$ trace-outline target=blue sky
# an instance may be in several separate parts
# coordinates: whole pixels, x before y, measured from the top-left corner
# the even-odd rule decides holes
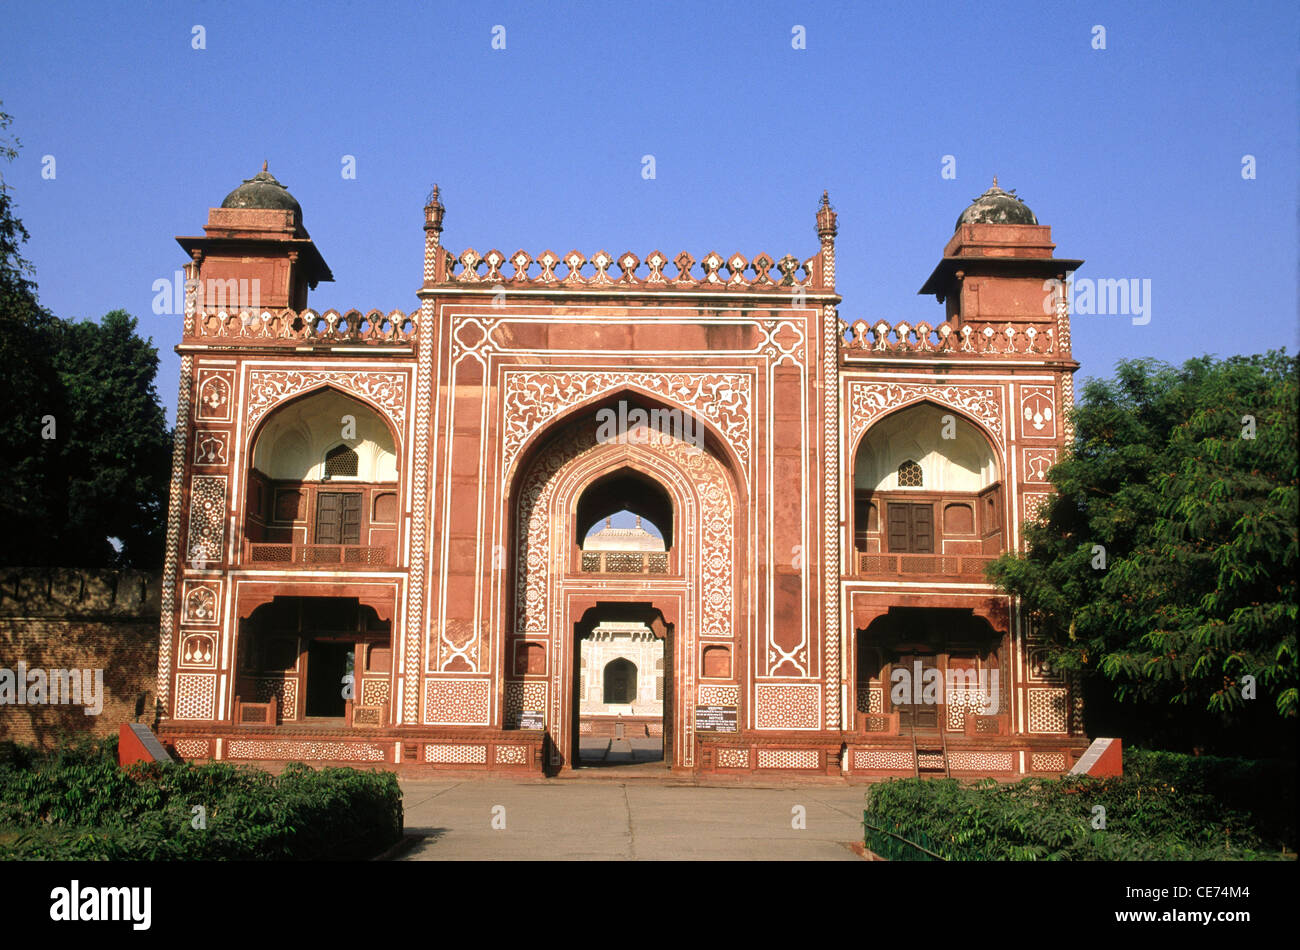
[[[811,255],[817,249],[813,215],[824,188],[839,212],[838,283],[846,319],[939,320],[943,308],[916,292],[938,260],[958,214],[996,175],[1052,227],[1058,256],[1086,258],[1080,277],[1150,279],[1151,323],[1135,327],[1128,316],[1076,316],[1072,334],[1082,376],[1107,375],[1117,359],[1297,349],[1297,12],[1294,3],[1137,5],[1128,3],[764,4],[409,4],[378,11],[366,4],[200,2],[161,4],[7,4],[0,39],[0,97],[23,151],[3,172],[27,228],[42,302],[61,317],[96,317],[118,306],[133,312],[163,353],[159,390],[171,410],[176,397],[178,318],[152,314],[153,284],[185,263],[173,236],[200,233],[208,210],[266,160],[304,207],[305,222],[337,278],[311,295],[312,307],[414,309],[420,276],[422,200],[435,180],[442,186],[449,248],[610,251]],[[945,154],[956,157],[956,180],[940,177]],[[657,178],[643,180],[641,158],[654,155]],[[341,176],[344,155],[356,156],[356,180]],[[1256,179],[1242,179],[1244,155],[1255,155]],[[191,48],[194,25],[204,26],[206,50]],[[495,25],[505,26],[506,49],[491,49]],[[1095,25],[1106,28],[1106,50],[1092,49]],[[806,50],[791,48],[795,25],[806,30]],[[56,178],[41,177],[53,155]]]

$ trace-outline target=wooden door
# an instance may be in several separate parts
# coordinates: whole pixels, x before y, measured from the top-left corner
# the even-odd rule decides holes
[[[938,731],[940,705],[944,700],[944,685],[941,679],[929,692],[934,693],[933,702],[925,702],[927,671],[938,669],[936,654],[915,652],[900,654],[894,664],[894,669],[905,669],[909,677],[904,681],[910,688],[906,691],[905,702],[893,704],[899,715],[900,734],[905,735],[916,733],[934,733]]]
[[[888,535],[889,551],[893,553],[933,553],[933,506],[929,504],[909,504],[889,503],[887,507],[888,513]]]
[[[321,492],[317,494],[315,543],[325,545],[359,545],[361,541],[362,496],[360,492]]]

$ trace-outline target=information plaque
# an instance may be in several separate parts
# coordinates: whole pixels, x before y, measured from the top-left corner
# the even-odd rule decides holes
[[[696,715],[696,731],[701,732],[737,732],[737,707],[733,706],[703,705],[697,705],[695,709]]]

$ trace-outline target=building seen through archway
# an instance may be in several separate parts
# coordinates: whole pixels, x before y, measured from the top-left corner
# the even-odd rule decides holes
[[[579,764],[587,766],[663,762],[665,674],[664,642],[645,621],[629,617],[618,619],[620,612],[605,610],[603,618],[578,642],[579,664],[577,695],[579,719]],[[597,557],[616,565],[618,559],[633,560],[666,557],[664,538],[656,526],[625,510],[592,528],[581,545],[584,559]],[[621,526],[634,517],[634,523],[624,528],[613,525],[616,518]]]

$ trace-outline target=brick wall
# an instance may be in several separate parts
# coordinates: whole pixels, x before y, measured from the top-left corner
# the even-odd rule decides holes
[[[115,734],[123,722],[154,722],[161,574],[136,571],[4,568],[0,570],[0,739],[51,746],[63,738],[91,734],[103,736]],[[102,709],[98,715],[87,715],[82,705],[18,704],[3,695],[5,671],[17,674],[20,661],[30,670],[103,670]]]

